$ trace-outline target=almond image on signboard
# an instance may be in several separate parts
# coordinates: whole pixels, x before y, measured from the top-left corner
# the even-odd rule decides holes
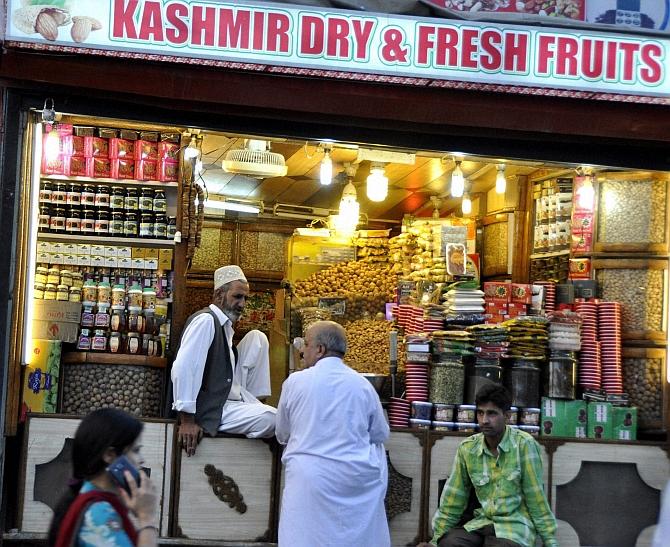
[[[71,20],[69,11],[65,9],[48,5],[30,5],[19,9],[13,13],[13,21],[18,30],[27,34],[33,34],[37,33],[47,40],[54,41],[58,38],[58,30],[60,26],[67,25]]]
[[[96,18],[85,16],[76,16],[72,18],[73,24],[71,30],[71,35],[73,40],[78,43],[86,41],[91,31],[99,30],[102,28],[102,24]]]

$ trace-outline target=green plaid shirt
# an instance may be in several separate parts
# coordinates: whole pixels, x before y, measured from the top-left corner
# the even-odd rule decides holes
[[[476,434],[463,441],[458,449],[452,472],[442,492],[439,507],[433,518],[432,524],[434,533],[431,543],[435,544],[452,528],[458,523],[467,505],[472,485],[481,505],[474,513],[475,517],[464,526],[468,532],[493,524],[497,537],[511,540],[525,547],[534,547],[537,533],[542,538],[545,547],[559,547],[555,537],[556,523],[543,490],[542,463],[539,444],[528,434],[515,428],[506,427],[506,431],[498,447],[498,458],[494,457],[486,445],[483,434]]]

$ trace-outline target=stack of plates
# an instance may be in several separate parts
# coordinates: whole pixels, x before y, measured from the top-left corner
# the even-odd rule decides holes
[[[446,293],[445,302],[450,312],[455,313],[483,313],[485,308],[484,292],[476,289],[452,289]]]
[[[429,368],[427,363],[406,363],[406,398],[409,402],[416,401],[429,401]]]
[[[623,394],[622,358],[621,343],[621,304],[617,302],[601,302],[598,306],[598,330],[601,352],[602,378],[602,389],[609,394]]]
[[[597,340],[598,330],[597,326],[598,314],[598,308],[596,302],[589,302],[583,301],[575,303],[575,310],[582,318],[582,328],[581,333],[582,341],[588,340],[593,341]]]
[[[552,282],[533,282],[537,285],[542,285],[544,288],[544,305],[545,313],[550,313],[556,310],[556,284]]]
[[[579,385],[584,389],[597,390],[601,389],[602,374],[601,369],[601,356],[600,343],[593,339],[584,339],[583,337],[579,359]]]
[[[388,412],[389,423],[391,427],[408,427],[410,414],[410,401],[400,398],[391,397],[389,401]]]
[[[412,315],[411,311],[413,306],[406,304],[399,304],[397,311],[397,317],[399,326],[405,329],[407,328],[411,319]]]
[[[413,316],[408,328],[406,330],[407,334],[419,333],[423,333],[425,330],[425,321],[423,316]]]

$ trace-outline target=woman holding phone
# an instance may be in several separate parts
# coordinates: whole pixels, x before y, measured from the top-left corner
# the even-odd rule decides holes
[[[143,463],[140,443],[143,424],[134,417],[118,409],[101,409],[90,413],[81,422],[76,432],[72,448],[73,478],[70,482],[69,489],[57,505],[49,532],[48,543],[50,547],[85,547],[99,545],[126,547],[134,546],[153,547],[157,545],[158,532],[157,521],[157,496],[155,487],[144,470],[137,471]],[[129,511],[136,517],[137,529],[128,518]]]

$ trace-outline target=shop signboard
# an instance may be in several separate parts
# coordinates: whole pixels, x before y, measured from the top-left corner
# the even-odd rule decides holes
[[[5,41],[8,46],[109,55],[189,62],[280,72],[301,69],[334,72],[345,78],[356,72],[392,77],[470,82],[477,84],[565,89],[601,93],[670,97],[670,39],[640,35],[451,20],[407,17],[335,10],[328,11],[302,6],[247,2],[220,2],[197,0],[72,0],[9,0]]]

